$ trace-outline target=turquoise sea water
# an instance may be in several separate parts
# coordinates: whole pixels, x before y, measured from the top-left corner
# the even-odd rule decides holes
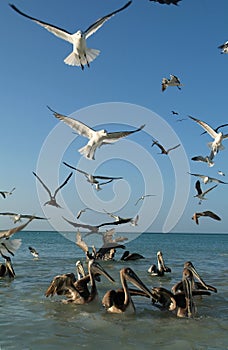
[[[100,300],[93,305],[67,305],[60,302],[61,296],[47,298],[43,295],[55,275],[70,272],[75,272],[75,262],[79,259],[85,262],[84,253],[71,241],[64,238],[61,234],[53,232],[19,232],[14,238],[22,238],[22,244],[20,248],[12,259],[16,276],[15,280],[0,279],[0,350],[21,349],[25,350],[48,349],[124,349],[156,349],[185,350],[192,349],[197,350],[228,349],[228,283],[227,279],[228,265],[228,235],[204,234],[144,234],[126,244],[126,248],[132,252],[138,252],[146,257],[142,260],[127,262],[118,261],[123,251],[117,251],[116,262],[100,262],[116,281],[114,285],[103,278],[98,285],[98,289]],[[207,283],[216,287],[219,292],[196,300],[197,316],[193,319],[180,319],[168,311],[162,311],[151,305],[149,299],[138,297],[134,299],[136,310],[136,315],[119,315],[107,314],[101,304],[101,300],[106,291],[120,286],[119,271],[123,266],[130,266],[139,276],[148,287],[162,286],[168,289],[182,278],[183,263],[188,260],[192,261],[197,270]],[[172,272],[164,277],[152,277],[146,272],[151,263],[156,263],[156,254],[158,250],[162,251],[166,265],[171,268]],[[40,252],[40,260],[34,260],[28,249],[29,245],[34,247]]]

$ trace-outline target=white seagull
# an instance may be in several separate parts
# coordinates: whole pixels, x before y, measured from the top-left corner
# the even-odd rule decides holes
[[[175,86],[180,90],[182,89],[179,87],[184,85],[182,83],[181,85],[179,78],[177,76],[170,74],[170,79],[166,78],[163,78],[162,81],[162,91],[165,91],[168,86]]]
[[[214,157],[214,153],[215,152],[211,151],[209,156],[204,157],[202,156],[195,156],[191,158],[191,160],[196,161],[204,162],[208,164],[209,167],[213,167],[215,163],[213,161]]]
[[[228,41],[225,42],[225,43],[217,47],[220,49],[221,49],[221,54],[228,54]]]
[[[13,191],[17,188],[12,188],[12,190],[10,191],[0,191],[0,193],[4,199],[8,197],[10,195],[12,195]]]
[[[26,14],[21,11],[14,5],[10,4],[11,8],[21,15],[33,21],[43,27],[50,32],[56,36],[72,44],[73,46],[73,51],[65,58],[64,62],[69,65],[74,66],[81,66],[82,71],[84,69],[84,65],[90,66],[89,64],[98,56],[100,52],[99,50],[87,48],[86,40],[100,28],[101,28],[103,24],[116,14],[121,11],[125,9],[130,5],[132,1],[128,1],[124,6],[99,19],[94,23],[88,27],[85,31],[78,30],[78,31],[72,34],[65,30],[37,19]]]
[[[94,130],[83,123],[79,121],[69,117],[57,113],[48,107],[53,113],[56,118],[62,121],[77,132],[78,134],[88,138],[89,140],[86,146],[82,147],[79,151],[82,155],[89,159],[95,159],[95,150],[105,144],[113,143],[124,137],[137,132],[144,128],[145,124],[135,130],[131,131],[127,131],[113,132],[109,133],[104,129],[97,131]]]
[[[144,195],[143,195],[136,201],[135,206],[139,203],[140,200],[143,200],[147,197],[155,196],[157,195],[150,194],[146,194]]]
[[[88,210],[93,210],[87,207],[86,208],[79,210],[76,216],[77,220],[78,219],[81,217],[82,213],[86,212]]]
[[[0,215],[5,216],[11,216],[9,217],[13,220],[14,224],[18,222],[21,222],[23,218],[24,219],[29,219],[33,217],[33,219],[48,220],[47,218],[43,217],[41,217],[33,215],[24,214],[9,212],[4,212],[0,213]]]
[[[204,183],[205,184],[212,182],[214,182],[224,184],[228,184],[228,183],[220,180],[216,178],[215,178],[205,175],[191,173],[187,173],[193,176],[200,177]]]
[[[216,155],[219,151],[224,149],[224,147],[222,144],[222,140],[228,138],[228,134],[225,135],[221,132],[217,132],[210,126],[206,123],[202,121],[191,116],[189,116],[190,118],[201,126],[214,140],[213,142],[208,143],[209,148],[213,151],[214,155]]]
[[[194,197],[196,197],[200,199],[199,204],[201,204],[202,200],[203,200],[207,199],[203,197],[210,191],[218,186],[219,185],[215,185],[211,187],[203,192],[200,185],[200,181],[198,179],[195,184],[195,186],[197,193]]]

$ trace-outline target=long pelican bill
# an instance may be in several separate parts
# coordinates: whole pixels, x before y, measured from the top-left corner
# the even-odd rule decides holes
[[[99,263],[93,260],[90,262],[89,262],[91,265],[91,269],[94,274],[101,274],[106,277],[109,281],[114,282],[116,281],[107,273],[107,272]]]

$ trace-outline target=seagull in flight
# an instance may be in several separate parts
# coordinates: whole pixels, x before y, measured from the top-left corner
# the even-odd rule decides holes
[[[128,1],[124,6],[99,19],[94,23],[88,27],[85,31],[79,30],[72,34],[65,30],[48,23],[42,21],[26,14],[19,10],[15,5],[11,4],[10,5],[11,8],[21,15],[31,20],[44,28],[56,36],[68,42],[73,45],[73,51],[65,58],[64,62],[69,65],[74,66],[80,66],[83,71],[85,65],[90,66],[90,62],[91,62],[98,56],[100,52],[99,50],[87,48],[86,40],[100,28],[101,28],[103,24],[116,14],[127,8],[133,1]]]
[[[227,126],[228,126],[228,123],[227,123],[220,125],[213,130],[216,132],[218,132],[219,129],[224,127]],[[200,134],[202,135],[207,133],[207,131],[206,131],[205,131]]]
[[[93,210],[87,207],[86,208],[79,210],[76,216],[77,219],[79,219],[83,213],[87,211],[88,210]]]
[[[175,111],[172,110],[171,113],[174,115],[179,115],[179,113]]]
[[[106,214],[113,218],[118,222],[121,220],[125,220],[126,219],[119,216],[109,212],[104,209],[103,209]],[[138,221],[139,219],[139,215],[135,216],[137,217],[131,219],[130,222],[132,226],[137,226]]]
[[[34,171],[33,173],[34,175],[39,181],[46,190],[48,193],[50,197],[50,200],[43,204],[45,205],[49,205],[54,206],[58,208],[62,208],[61,207],[56,201],[56,196],[60,189],[64,187],[67,183],[73,174],[73,172],[70,173],[66,179],[55,191],[53,195],[49,189],[40,178]]]
[[[11,196],[13,192],[16,188],[14,186],[14,189],[13,187],[11,191],[0,191],[0,193],[4,199],[8,197],[10,194]]]
[[[43,217],[41,217],[33,215],[22,214],[10,212],[4,212],[0,213],[0,215],[5,216],[11,216],[9,217],[13,220],[14,224],[21,221],[21,219],[31,219],[29,218],[44,220],[48,220],[47,218]]]
[[[214,153],[215,152],[211,151],[209,156],[204,157],[202,156],[195,156],[191,158],[191,160],[196,161],[204,162],[208,164],[209,167],[213,167],[215,163],[213,161],[214,157]]]
[[[173,147],[166,150],[162,145],[157,142],[159,141],[153,140],[153,142],[151,146],[152,148],[155,144],[156,145],[160,148],[161,152],[159,153],[162,154],[168,155],[170,151],[175,149],[179,147],[181,145],[179,144]]]
[[[214,155],[216,155],[219,151],[224,149],[224,147],[222,144],[222,140],[228,138],[228,134],[225,135],[221,132],[216,132],[213,128],[203,121],[202,121],[191,116],[189,116],[190,118],[201,126],[214,140],[213,142],[208,143],[209,148],[213,151]]]
[[[198,212],[194,213],[193,218],[192,216],[192,220],[194,220],[198,226],[199,224],[199,217],[203,216],[203,217],[207,216],[205,217],[211,217],[212,219],[220,221],[221,219],[218,215],[211,211],[205,211],[203,212]]]
[[[146,194],[144,195],[143,195],[136,201],[135,206],[139,203],[140,200],[143,200],[147,197],[155,196],[157,195],[150,194]]]
[[[195,186],[197,193],[194,197],[196,197],[200,199],[199,204],[201,204],[202,200],[203,200],[207,199],[203,197],[207,194],[207,193],[219,185],[215,185],[211,187],[203,192],[200,185],[200,181],[198,179],[195,184]]]
[[[168,86],[175,86],[180,90],[182,89],[179,87],[184,85],[182,83],[181,85],[179,78],[174,75],[170,74],[170,79],[166,78],[163,78],[162,81],[162,91],[165,91]]]
[[[36,249],[30,246],[28,248],[30,252],[34,257],[34,258],[38,259],[39,258],[39,254],[36,250]]]
[[[159,2],[157,3],[163,4],[167,4],[168,5],[173,4],[177,6],[178,6],[178,2],[182,0],[148,0],[150,1]]]
[[[209,182],[214,182],[224,184],[228,184],[228,183],[220,180],[216,178],[215,178],[205,175],[191,173],[187,173],[193,176],[199,177],[203,180],[204,184],[211,183]]]
[[[225,43],[217,47],[221,50],[221,54],[228,54],[228,41],[225,42]]]
[[[89,139],[89,141],[86,146],[82,147],[79,151],[82,155],[89,159],[95,159],[95,150],[105,144],[113,143],[117,141],[121,138],[128,136],[141,130],[144,128],[145,124],[135,130],[131,131],[127,131],[113,132],[109,133],[105,130],[96,131],[79,121],[69,117],[60,114],[54,111],[48,107],[53,113],[56,118],[62,121],[77,132],[78,134],[83,136]]]
[[[218,173],[219,175],[224,176],[226,175],[221,171],[219,169]]]

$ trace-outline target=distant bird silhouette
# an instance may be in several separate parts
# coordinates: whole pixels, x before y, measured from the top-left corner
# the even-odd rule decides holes
[[[86,208],[79,210],[76,216],[77,220],[78,219],[81,217],[82,213],[86,212],[88,210],[92,210],[90,208],[86,207]]]
[[[144,195],[143,195],[136,201],[135,206],[139,203],[140,200],[143,200],[147,197],[155,196],[157,195],[150,194],[146,194]]]
[[[221,171],[219,169],[218,173],[219,175],[224,176],[226,175]]]
[[[207,163],[209,167],[213,167],[215,163],[213,161],[214,157],[214,153],[215,152],[211,151],[209,156],[204,157],[202,156],[195,156],[191,158],[191,160],[196,161]]]
[[[13,191],[17,188],[14,187],[14,189],[13,187],[11,191],[0,191],[0,193],[4,199],[11,195],[12,195]]]
[[[166,90],[168,86],[175,86],[180,90],[182,89],[179,87],[184,85],[182,83],[181,85],[179,78],[177,76],[170,74],[170,79],[166,78],[163,78],[162,81],[162,91],[165,91]]]
[[[36,250],[36,249],[30,246],[28,248],[32,256],[33,254],[34,258],[38,259],[39,258],[39,254]]]
[[[34,171],[33,173],[34,175],[39,181],[49,194],[50,200],[44,203],[44,205],[49,205],[54,206],[58,208],[61,208],[61,206],[57,203],[56,198],[56,196],[60,189],[64,187],[67,183],[73,174],[73,172],[70,173],[66,179],[55,191],[53,195],[49,189],[40,178]]]
[[[215,185],[211,187],[203,192],[201,188],[200,182],[198,179],[195,184],[196,192],[197,190],[197,195],[193,196],[198,198],[200,199],[199,204],[201,204],[202,200],[203,200],[207,199],[203,197],[210,191],[218,186],[219,185]]]
[[[221,54],[228,54],[228,41],[225,42],[225,43],[217,47],[221,50]]]
[[[201,216],[204,217],[209,217],[215,220],[216,220],[220,221],[221,219],[218,215],[211,211],[206,211],[202,212],[198,212],[194,213],[193,218],[192,216],[192,220],[194,220],[198,226],[199,222],[199,220],[198,220]]]
[[[156,145],[160,148],[161,152],[159,153],[162,154],[168,155],[170,151],[175,149],[179,147],[181,145],[179,144],[173,147],[166,150],[158,141],[154,140],[153,141],[153,142],[151,146],[152,148],[155,144]]]
[[[179,115],[179,113],[178,112],[171,110],[173,111],[171,111],[173,115]]]
[[[157,2],[161,4],[167,4],[168,5],[173,4],[177,6],[179,1],[182,1],[180,0],[148,0],[150,1]]]

